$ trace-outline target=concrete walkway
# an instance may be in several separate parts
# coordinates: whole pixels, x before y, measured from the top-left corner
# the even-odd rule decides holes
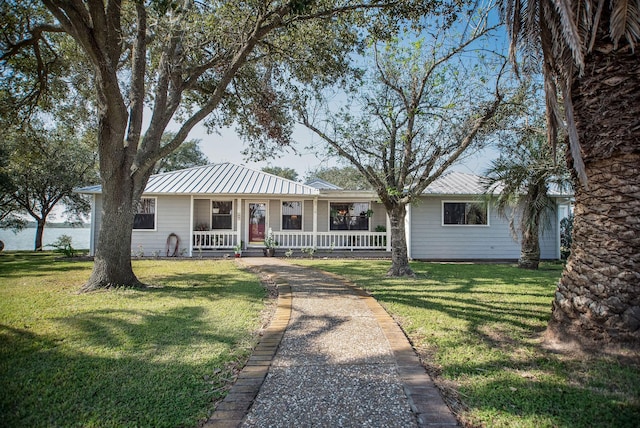
[[[278,306],[273,320],[232,389],[205,426],[210,428],[219,427],[457,427],[456,419],[445,404],[434,384],[423,368],[401,329],[373,298],[336,276],[311,269],[292,265],[279,258],[242,258],[240,263],[248,267],[273,274],[279,290]]]

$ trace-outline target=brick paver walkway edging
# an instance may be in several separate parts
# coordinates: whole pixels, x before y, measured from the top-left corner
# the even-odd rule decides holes
[[[239,426],[251,406],[261,387],[290,319],[292,299],[291,287],[280,278],[275,278],[278,292],[277,305],[274,315],[268,327],[263,333],[259,342],[245,366],[239,374],[236,381],[225,398],[217,407],[215,412],[202,428],[231,428]]]
[[[442,398],[440,393],[435,384],[422,365],[404,332],[395,321],[377,301],[364,290],[340,276],[323,270],[323,274],[334,277],[338,281],[354,290],[356,294],[362,298],[374,315],[385,335],[390,345],[398,366],[398,372],[401,379],[412,410],[418,418],[418,425],[422,427],[445,427],[458,426],[457,420]]]
[[[426,373],[403,331],[374,298],[358,287],[339,276],[307,268],[293,266],[282,260],[267,258],[244,259],[242,264],[276,275],[279,293],[278,306],[272,322],[227,396],[207,423],[205,427],[268,426],[339,426],[397,426],[448,427],[457,426],[457,421],[444,402],[430,376]],[[353,347],[365,352],[356,364],[331,347],[345,345],[330,341],[339,338],[346,321],[367,326],[363,338],[353,337]],[[342,393],[341,389],[355,389],[356,393],[343,395],[349,400],[365,400],[359,410],[357,403],[350,402],[343,407],[336,405],[334,394],[326,391],[335,388],[336,397]],[[329,343],[320,342],[320,346],[329,346],[328,353],[307,353],[305,347],[318,345],[318,334],[330,336]],[[330,312],[308,314],[309,310],[325,305],[330,308]],[[303,404],[308,403],[310,416],[299,413]],[[361,391],[363,387],[378,391],[374,396]],[[292,330],[287,333],[286,345],[278,352],[288,327]],[[354,311],[354,316],[335,316],[349,310]],[[258,407],[251,408],[259,392]],[[284,396],[300,401],[289,404]],[[334,384],[326,385],[332,375]],[[339,361],[327,364],[327,358]],[[405,416],[398,414],[406,406]],[[354,298],[361,303],[353,307]],[[296,319],[292,319],[292,307],[296,314]],[[289,282],[282,281],[286,274]],[[276,353],[278,362],[273,366]],[[371,333],[372,328],[381,333]],[[367,342],[370,335],[374,342]],[[333,412],[333,416],[322,415]],[[378,400],[379,404],[369,402]]]

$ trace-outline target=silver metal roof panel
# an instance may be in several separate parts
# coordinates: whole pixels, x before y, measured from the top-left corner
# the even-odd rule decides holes
[[[153,175],[149,178],[144,194],[253,194],[257,195],[272,194],[278,194],[298,196],[315,195],[319,194],[319,190],[287,179],[243,166],[230,163],[220,163]],[[101,193],[101,185],[96,185],[77,189],[81,193]]]

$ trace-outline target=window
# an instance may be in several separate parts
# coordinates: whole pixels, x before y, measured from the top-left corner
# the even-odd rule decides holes
[[[487,208],[486,203],[464,202],[443,202],[443,225],[488,225]]]
[[[232,230],[232,201],[212,201],[212,230],[221,229]]]
[[[155,230],[156,216],[156,198],[141,198],[138,204],[134,219],[133,230]]]
[[[370,208],[368,202],[342,203],[336,203],[330,202],[330,230],[369,230],[369,218]]]
[[[282,230],[302,230],[302,205],[303,205],[301,201],[282,201]]]

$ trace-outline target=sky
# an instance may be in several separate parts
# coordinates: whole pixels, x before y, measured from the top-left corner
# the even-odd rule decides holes
[[[292,150],[278,158],[274,158],[267,161],[257,162],[247,161],[241,153],[246,147],[232,128],[223,129],[220,134],[208,134],[203,126],[198,126],[190,133],[188,139],[200,139],[200,149],[209,159],[211,163],[229,162],[242,165],[259,170],[267,166],[287,168],[292,168],[297,171],[299,179],[303,180],[308,172],[320,166],[334,166],[336,163],[335,159],[318,159],[316,155],[305,148],[311,145],[321,144],[319,138],[301,126],[295,129],[294,134],[295,146],[299,154],[294,154]],[[452,170],[479,175],[483,175],[491,160],[497,158],[498,154],[493,148],[468,155],[467,158],[451,167]]]

